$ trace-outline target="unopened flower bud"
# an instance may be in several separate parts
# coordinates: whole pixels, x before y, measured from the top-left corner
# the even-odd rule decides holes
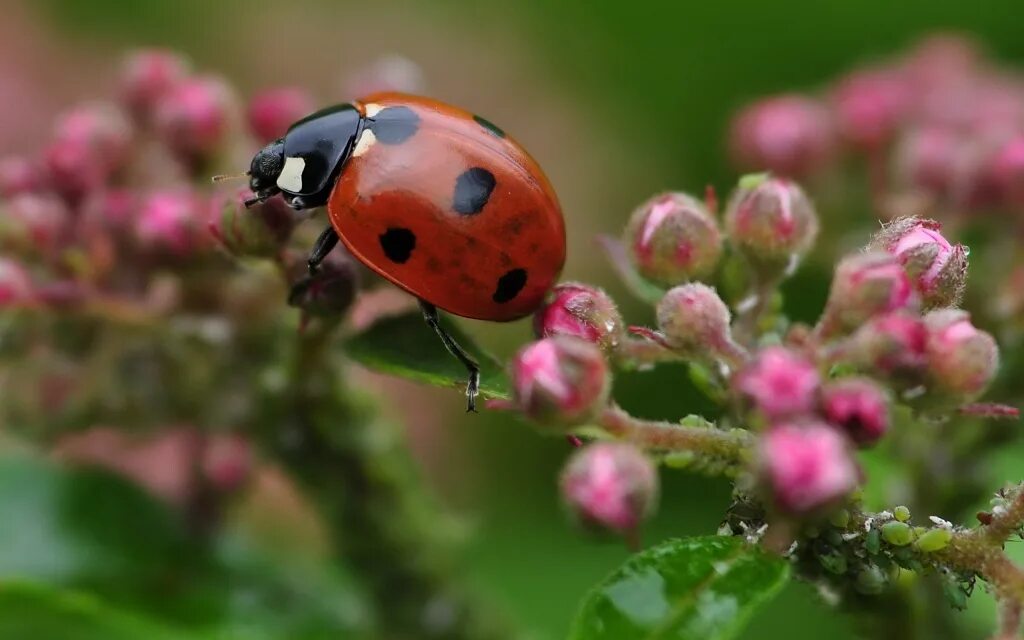
[[[818,232],[818,218],[813,206],[801,188],[794,182],[781,178],[759,175],[752,175],[743,177],[731,198],[726,211],[726,227],[731,241],[739,249],[756,260],[786,264],[794,257],[802,256],[811,248]]]
[[[639,206],[633,213],[625,231],[624,244],[630,252],[630,257],[638,272],[648,279],[666,286],[671,286],[707,275],[714,269],[721,255],[721,234],[716,221],[703,203],[686,194],[677,192],[658,195]]]
[[[284,136],[290,126],[303,117],[315,111],[315,103],[311,95],[303,89],[296,87],[282,87],[264,91],[254,96],[250,101],[247,108],[247,117],[250,130],[261,143],[266,143]]]
[[[234,96],[229,86],[221,78],[207,76],[187,79],[178,84],[160,100],[155,113],[155,126],[162,141],[169,147],[188,159],[204,158],[209,156],[222,147],[229,133],[230,123],[236,106]]]
[[[878,150],[890,142],[906,115],[911,103],[911,88],[906,79],[895,69],[870,69],[850,74],[839,83],[832,95],[832,100],[840,133],[855,148],[869,152]]]
[[[931,380],[941,393],[955,396],[959,400],[971,400],[980,395],[988,386],[996,374],[999,363],[999,352],[997,344],[991,335],[977,328],[972,324],[968,312],[946,309],[930,312],[924,319],[927,332],[928,373]]]
[[[209,229],[229,253],[238,256],[271,257],[277,254],[286,244],[295,225],[295,218],[292,211],[279,195],[246,208],[245,203],[252,195],[248,188],[223,192],[213,195],[213,214]]]
[[[562,473],[560,482],[562,497],[570,511],[585,525],[603,531],[625,534],[635,531],[640,524],[653,513],[657,501],[659,484],[657,472],[650,460],[632,445],[614,442],[598,442],[578,450],[568,462]]]
[[[135,220],[135,236],[140,245],[144,248],[171,255],[183,256],[191,253],[205,241],[207,221],[207,205],[196,193],[189,189],[180,189],[154,192],[145,197]]]
[[[160,101],[187,77],[189,70],[189,64],[182,56],[170,51],[154,49],[134,52],[125,59],[120,80],[120,92],[124,103],[139,119],[148,120],[156,106]]]
[[[849,340],[847,360],[874,374],[889,378],[915,377],[925,366],[927,359],[927,331],[921,319],[911,313],[898,312],[876,316],[860,327]]]
[[[824,414],[830,423],[840,428],[856,443],[863,446],[870,446],[883,436],[889,427],[888,397],[880,386],[868,378],[842,378],[824,386],[822,393],[822,405]]]
[[[733,340],[730,329],[730,312],[713,287],[695,282],[674,287],[664,295],[657,307],[657,321],[668,345],[681,352],[694,357],[707,356],[724,358],[728,361],[735,361],[740,349]]]
[[[736,116],[731,126],[730,147],[735,163],[744,170],[769,171],[792,178],[801,178],[818,173],[828,166],[834,155],[835,135],[827,109],[814,99],[797,95],[783,95],[762,100],[747,107]]]
[[[984,169],[985,175],[983,179],[986,183],[991,185],[999,204],[1009,205],[1018,209],[1024,207],[1024,134],[1020,134],[1002,142],[989,159]]]
[[[291,306],[295,307],[312,316],[327,318],[336,318],[346,312],[351,306],[358,290],[358,273],[355,266],[346,253],[334,249],[319,266],[315,273],[302,276],[293,287],[288,301]]]
[[[49,176],[49,180],[60,194],[72,202],[76,202],[86,195],[98,191],[107,181],[109,174],[106,164],[102,161],[95,149],[83,142],[55,142],[44,148],[43,157]]]
[[[856,328],[872,317],[897,310],[916,306],[917,300],[909,277],[897,258],[887,253],[878,251],[851,255],[843,259],[836,268],[820,330],[823,335],[830,336]]]
[[[222,494],[234,493],[245,485],[252,475],[253,459],[252,447],[248,441],[239,435],[216,435],[209,438],[203,451],[201,466],[206,480],[214,490]]]
[[[0,257],[0,307],[5,308],[17,307],[31,303],[34,299],[34,289],[31,277],[29,273],[22,264],[12,259]]]
[[[814,411],[821,382],[819,372],[813,363],[797,353],[783,347],[768,347],[760,352],[755,361],[737,375],[736,384],[739,391],[752,400],[755,408],[771,420],[809,415]]]
[[[954,306],[959,303],[965,285],[967,272],[967,253],[963,245],[953,245],[940,233],[941,224],[932,220],[909,217],[898,219],[887,225],[874,236],[869,248],[886,251],[897,257],[903,265],[916,289],[921,295],[925,308]]]
[[[836,503],[855,489],[859,480],[859,471],[848,450],[844,438],[828,425],[817,423],[796,425],[784,424],[772,428],[763,436],[760,451],[762,472],[769,484],[776,506],[785,513],[802,514]]]
[[[94,103],[79,106],[60,116],[55,125],[53,145],[83,145],[92,151],[91,155],[108,176],[123,165],[128,156],[134,133],[131,123],[126,115],[116,105],[103,103]]]
[[[615,349],[619,344],[624,331],[622,319],[612,299],[601,289],[579,283],[570,282],[557,285],[549,295],[548,300],[534,315],[534,329],[538,338],[542,338],[563,335],[578,337],[596,344],[607,352]]]
[[[56,248],[58,242],[67,231],[67,226],[70,221],[70,212],[62,200],[53,195],[25,193],[14,197],[0,207],[3,213],[0,219],[0,241],[6,247],[25,252],[40,252],[45,253]]]
[[[539,424],[557,426],[576,426],[593,418],[605,405],[609,391],[609,371],[603,355],[596,345],[577,338],[564,336],[541,339],[528,345],[519,352],[511,363],[511,373],[514,404],[527,416]]]
[[[40,192],[46,188],[48,179],[45,169],[41,164],[33,160],[19,156],[10,156],[0,160],[0,197],[9,198],[19,194]]]
[[[935,125],[928,125],[911,130],[900,139],[894,152],[897,180],[905,186],[920,190],[939,199],[950,198],[961,171],[966,148],[966,143],[962,135],[948,128]]]

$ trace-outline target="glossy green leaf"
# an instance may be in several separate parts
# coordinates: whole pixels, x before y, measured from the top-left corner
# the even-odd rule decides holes
[[[789,563],[737,538],[709,536],[668,541],[634,556],[588,594],[576,618],[570,636],[572,640],[721,640],[735,637],[755,609],[775,595],[788,580]]]
[[[444,347],[436,335],[425,323],[419,312],[383,318],[364,331],[348,340],[345,347],[348,356],[366,367],[383,373],[438,386],[464,389],[467,381],[466,370]],[[509,398],[509,385],[502,367],[494,358],[480,349],[466,334],[442,318],[442,323],[459,344],[477,360],[481,368],[481,394],[486,397]]]

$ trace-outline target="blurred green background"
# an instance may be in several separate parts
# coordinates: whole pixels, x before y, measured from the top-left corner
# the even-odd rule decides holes
[[[638,324],[648,320],[644,310],[631,302],[591,247],[596,232],[617,232],[634,205],[665,187],[699,192],[707,182],[726,190],[735,179],[723,152],[723,135],[730,115],[743,103],[764,93],[815,88],[854,65],[895,52],[933,30],[955,30],[976,36],[1000,61],[1024,63],[1020,0],[961,2],[859,0],[851,2],[622,2],[614,0],[483,2],[436,0],[426,2],[291,0],[286,2],[171,0],[45,0],[7,3],[11,11],[33,27],[21,49],[38,52],[84,73],[65,73],[53,68],[45,77],[56,84],[51,114],[41,110],[9,144],[22,147],[43,134],[45,122],[69,100],[96,95],[110,86],[109,64],[126,48],[157,45],[183,50],[203,69],[223,74],[246,91],[283,84],[305,85],[327,100],[346,99],[344,79],[384,55],[399,54],[422,66],[427,93],[486,115],[518,138],[546,168],[564,203],[569,224],[570,256],[566,276],[602,284],[621,302],[627,319]],[[564,523],[553,484],[567,449],[559,439],[544,439],[516,420],[491,412],[463,419],[457,395],[369,377],[382,393],[404,398],[396,412],[408,425],[426,476],[470,528],[464,566],[480,589],[540,638],[561,638],[583,592],[629,554],[620,544],[586,539]],[[713,532],[730,497],[727,485],[667,471],[660,514],[644,536],[648,543],[673,535]],[[824,608],[808,586],[797,585],[757,616],[745,638],[852,638],[847,622]],[[686,406],[679,403],[684,371],[669,367],[654,373],[621,375],[616,384],[617,400],[639,416],[674,418],[704,409],[692,393]],[[463,325],[496,352],[506,356],[529,335],[526,322],[509,326]],[[812,278],[807,300],[821,300],[827,278]],[[865,211],[866,229],[874,218]]]

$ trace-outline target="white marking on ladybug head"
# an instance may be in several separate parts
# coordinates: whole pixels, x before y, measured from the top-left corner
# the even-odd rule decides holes
[[[376,141],[376,137],[372,130],[368,129],[364,129],[352,153],[353,157],[358,157],[362,155],[372,147]]]
[[[367,103],[364,108],[366,117],[371,118],[375,117],[383,108],[383,106],[379,104],[373,103]]]
[[[277,186],[283,191],[294,193],[300,193],[302,190],[302,176],[306,163],[303,157],[286,157],[283,167],[276,181]]]

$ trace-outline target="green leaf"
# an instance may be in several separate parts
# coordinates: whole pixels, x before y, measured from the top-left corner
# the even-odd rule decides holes
[[[382,318],[363,332],[350,338],[345,345],[346,354],[354,360],[369,368],[383,373],[438,386],[464,389],[467,381],[466,369],[444,347],[438,337],[425,323],[420,313],[414,313]],[[442,319],[442,323],[455,340],[478,361],[481,371],[481,395],[493,398],[509,398],[509,386],[507,378],[498,361],[478,347],[465,333]]]
[[[670,540],[634,556],[589,594],[585,599],[570,632],[570,640],[721,640],[735,637],[755,609],[775,595],[788,580],[790,567],[787,562],[737,538],[716,536]]]

